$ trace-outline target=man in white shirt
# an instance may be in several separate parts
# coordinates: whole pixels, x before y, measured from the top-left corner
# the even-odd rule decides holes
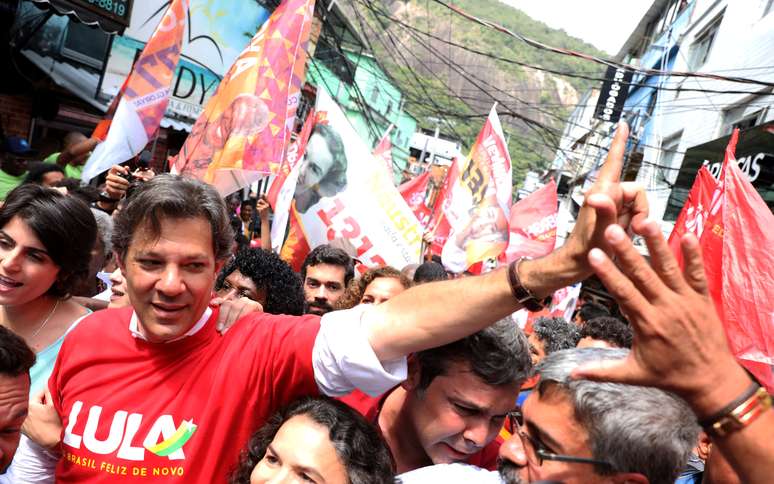
[[[646,216],[647,207],[642,190],[618,182],[627,130],[624,126],[616,136],[607,161],[580,214],[574,232],[563,247],[543,259],[524,261],[479,277],[428,284],[410,289],[380,306],[325,315],[321,322],[310,315],[294,323],[291,317],[256,316],[234,326],[224,338],[232,338],[228,346],[201,346],[210,336],[212,321],[208,306],[215,279],[229,253],[233,237],[222,200],[212,188],[201,183],[169,175],[158,176],[140,187],[118,218],[113,240],[134,312],[114,313],[122,319],[132,315],[129,329],[118,329],[112,344],[124,352],[92,361],[88,348],[80,348],[78,339],[87,339],[89,330],[110,315],[97,312],[91,325],[88,317],[66,341],[49,386],[65,431],[65,455],[57,470],[58,481],[113,482],[110,470],[121,469],[122,455],[143,456],[156,468],[190,439],[186,452],[188,467],[168,477],[169,482],[178,482],[193,474],[205,482],[219,479],[253,428],[237,423],[235,413],[241,405],[230,391],[217,395],[223,400],[219,408],[192,409],[199,399],[222,390],[223,380],[181,380],[180,385],[199,385],[188,389],[188,395],[169,396],[167,405],[205,412],[197,421],[218,419],[219,424],[200,427],[200,439],[190,438],[196,428],[192,421],[177,428],[178,440],[164,434],[162,442],[147,436],[145,445],[152,457],[127,435],[116,454],[111,443],[100,442],[96,452],[80,446],[97,435],[112,435],[110,412],[114,422],[127,417],[121,402],[134,396],[125,366],[145,352],[156,364],[149,376],[158,377],[173,372],[159,390],[166,390],[180,373],[178,367],[161,365],[165,358],[185,359],[190,351],[213,351],[203,359],[178,363],[189,372],[191,364],[203,366],[198,373],[209,375],[208,360],[220,371],[233,355],[233,344],[247,344],[238,357],[239,364],[255,365],[244,370],[277,388],[257,387],[253,390],[271,397],[252,404],[251,427],[258,426],[273,409],[311,391],[337,396],[359,388],[370,395],[381,394],[405,378],[407,354],[452,342],[488,326],[526,304],[536,304],[553,291],[589,276],[588,249],[600,245],[605,227],[617,221],[623,223]],[[144,415],[135,434],[150,436],[160,431],[150,424],[168,420],[152,397],[136,402],[131,415]],[[204,439],[218,428],[234,430],[219,460],[212,459]],[[99,402],[93,401],[100,375],[120,374],[125,382],[120,392],[104,392]],[[295,339],[294,345],[262,344],[260,338],[269,337],[275,329]],[[86,417],[77,415],[91,405],[86,429],[82,428]],[[180,351],[166,356],[169,343],[180,347]],[[245,391],[243,395],[245,403],[255,395]],[[98,456],[104,467],[92,469]],[[270,351],[277,351],[277,358],[266,359]],[[128,334],[137,342],[129,345]],[[165,455],[168,448],[178,449]]]

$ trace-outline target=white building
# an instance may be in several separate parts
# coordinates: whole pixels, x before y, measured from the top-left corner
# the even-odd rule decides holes
[[[654,191],[649,194],[652,215],[660,220],[665,214],[670,187],[677,179],[685,151],[690,148],[730,134],[733,128],[750,128],[774,120],[774,91],[771,87],[692,77],[671,77],[663,84],[683,91],[661,91],[654,110],[653,129],[644,152],[644,159],[654,164],[643,164],[638,179]],[[680,45],[672,70],[716,73],[725,76],[738,76],[774,83],[774,2],[770,0],[736,0],[730,1],[694,0],[687,27],[678,41]],[[656,173],[661,165],[675,170],[662,169],[663,175]],[[750,93],[731,93],[727,91],[746,91]],[[720,92],[695,92],[688,89]],[[718,159],[709,161],[722,162],[722,152]]]
[[[699,167],[693,147],[714,141],[718,144],[736,127],[751,130],[774,121],[774,88],[761,84],[749,84],[692,76],[665,76],[637,73],[632,81],[623,116],[632,125],[632,138],[628,147],[624,177],[640,181],[646,187],[653,218],[666,219],[662,228],[667,234]],[[645,69],[656,69],[674,72],[697,72],[749,78],[766,83],[774,83],[774,0],[656,0],[614,59]],[[595,94],[589,93],[568,121],[555,167],[561,164],[563,176],[572,173],[576,178],[575,196],[591,169],[604,157],[604,147],[608,146],[612,124],[592,119]],[[758,165],[756,172],[748,161],[743,167],[770,206],[774,206],[774,134],[756,145]],[[723,150],[713,146],[706,162],[722,163]],[[581,164],[572,155],[586,159]],[[743,131],[739,147],[746,141]]]

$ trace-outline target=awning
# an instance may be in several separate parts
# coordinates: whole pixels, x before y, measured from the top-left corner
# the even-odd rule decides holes
[[[100,3],[107,6],[107,2],[90,2],[86,0],[31,0],[37,7],[44,10],[49,9],[60,15],[65,15],[75,21],[91,26],[96,26],[108,33],[116,33],[121,34],[129,24],[131,12],[132,0],[113,0],[109,3],[112,8],[100,7]]]
[[[98,75],[86,69],[80,68],[68,62],[61,62],[49,56],[42,56],[36,52],[28,49],[21,51],[23,55],[44,72],[58,85],[92,106],[104,113],[108,110],[109,102],[100,102],[94,95],[99,79]],[[195,119],[181,115],[175,112],[174,105],[170,104],[166,116],[162,119],[161,127],[190,132]]]

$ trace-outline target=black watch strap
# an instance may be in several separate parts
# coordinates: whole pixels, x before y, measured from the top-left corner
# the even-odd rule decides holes
[[[521,258],[508,265],[508,280],[512,295],[520,303],[528,310],[534,312],[540,311],[544,309],[546,304],[544,299],[543,301],[536,298],[521,282],[518,273],[518,269],[521,262],[526,258]]]

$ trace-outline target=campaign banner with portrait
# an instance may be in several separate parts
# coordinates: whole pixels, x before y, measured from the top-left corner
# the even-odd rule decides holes
[[[284,161],[267,194],[267,198],[273,210],[274,214],[271,229],[271,245],[273,250],[279,253],[281,249],[285,236],[293,198],[301,165],[300,160],[304,155],[306,147],[316,115],[313,110],[308,115],[301,132],[288,149]]]
[[[286,0],[274,12],[231,67],[194,126],[173,164],[173,172],[195,177],[213,185],[223,196],[251,184],[263,176],[277,172],[290,139],[305,69],[314,4],[314,0]]]
[[[308,141],[295,192],[295,209],[301,219],[306,239],[312,248],[339,238],[346,239],[356,249],[356,256],[361,263],[359,270],[386,264],[399,268],[419,261],[422,232],[419,222],[392,182],[381,161],[374,157],[369,146],[359,137],[342,110],[324,89],[318,89],[316,105],[317,121]]]
[[[512,196],[511,162],[496,109],[493,105],[488,118],[471,149],[471,154],[461,168],[459,179],[452,187],[450,201],[444,209],[444,216],[452,230],[442,250],[442,263],[447,269],[457,273],[462,272],[475,263],[496,257],[507,247],[509,238],[508,225]]]

